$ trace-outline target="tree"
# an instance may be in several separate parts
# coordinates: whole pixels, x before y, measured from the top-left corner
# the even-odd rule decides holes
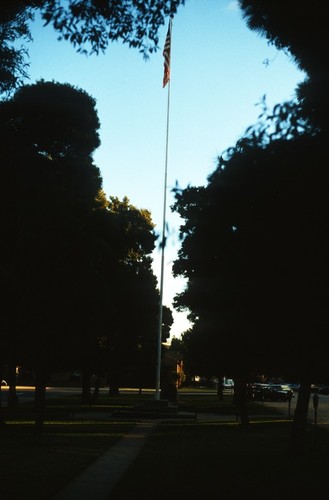
[[[200,201],[193,189],[178,200],[178,212],[188,213],[189,221],[183,228],[185,237],[176,270],[180,274],[183,270],[189,277],[189,286],[177,300],[178,306],[190,304],[197,324],[203,323],[203,329],[215,324],[210,310],[222,315],[221,327],[229,325],[239,340],[239,349],[242,355],[235,360],[246,378],[252,366],[257,367],[261,359],[268,370],[279,369],[278,362],[261,349],[262,329],[266,325],[273,333],[281,329],[283,320],[290,344],[293,338],[288,329],[317,326],[317,336],[323,333],[325,293],[323,277],[327,272],[325,261],[327,243],[321,230],[321,224],[327,224],[325,216],[326,210],[322,188],[327,181],[324,165],[328,107],[328,65],[326,55],[329,44],[324,31],[318,29],[319,19],[328,9],[328,4],[322,0],[311,5],[308,1],[292,2],[283,11],[283,3],[241,0],[240,5],[248,25],[281,49],[288,50],[296,62],[307,74],[306,80],[298,89],[299,103],[288,103],[274,108],[274,122],[256,129],[251,127],[246,136],[220,160],[218,169],[209,179],[209,184]],[[309,372],[301,365],[295,368],[305,381],[305,391],[300,390],[301,413],[297,404],[296,418],[306,421],[305,402],[309,396],[310,374],[316,375],[314,359],[321,359],[321,353],[299,341],[298,346],[299,359],[308,362]],[[281,355],[280,369],[288,370],[288,358]],[[255,315],[254,308],[255,303],[264,314]],[[271,325],[267,325],[267,317],[275,317]],[[225,284],[219,292],[216,288],[217,283]],[[285,322],[283,312],[288,314],[289,320]],[[287,286],[282,291],[282,282]],[[195,197],[189,201],[188,195]],[[206,292],[200,296],[202,288]],[[216,298],[219,308],[215,308]],[[285,252],[281,247],[283,240]]]
[[[23,6],[18,4],[13,5],[13,2],[4,2],[0,9],[0,94],[8,94],[19,85],[27,78],[27,54],[25,46],[17,46],[17,41],[21,39],[28,41],[32,40],[28,27],[28,23],[32,18],[31,12]]]
[[[92,153],[99,143],[98,130],[99,125],[94,100],[84,92],[71,86],[42,81],[34,85],[21,88],[12,99],[0,104],[0,121],[3,185],[0,213],[2,227],[7,239],[1,249],[1,262],[0,271],[3,285],[8,291],[2,312],[3,323],[7,326],[3,333],[7,342],[6,363],[21,364],[36,371],[36,395],[39,409],[37,424],[42,425],[46,379],[52,371],[74,367],[83,369],[87,398],[90,373],[109,373],[112,391],[117,391],[124,372],[137,365],[140,353],[151,353],[155,364],[159,295],[156,278],[153,273],[151,256],[156,238],[150,212],[132,206],[128,199],[107,198],[101,190],[101,177],[92,159]],[[9,187],[15,185],[15,197]],[[165,324],[171,319],[167,313]]]
[[[329,83],[328,48],[328,39],[323,29],[318,29],[321,24],[320,19],[328,14],[329,6],[325,0],[319,0],[314,3],[307,0],[290,2],[284,6],[278,2],[268,2],[244,0],[239,1],[245,18],[249,27],[264,36],[279,48],[288,50],[300,68],[307,72],[307,76],[304,82],[297,88],[297,93],[301,107],[301,115],[311,122],[319,135],[322,136],[322,145],[327,142],[328,132],[328,117],[329,106],[328,87]],[[301,384],[295,415],[293,447],[298,447],[302,441],[302,431],[305,426],[310,392],[310,381]],[[321,164],[322,160],[319,155],[317,161]]]
[[[240,140],[237,145],[219,159],[219,164],[205,188],[189,188],[176,194],[176,203],[173,208],[187,221],[181,226],[182,244],[178,259],[174,264],[174,272],[188,279],[188,287],[175,299],[175,306],[189,308],[192,312],[190,317],[195,323],[193,338],[197,339],[197,331],[203,333],[204,345],[217,352],[217,361],[225,369],[234,370],[234,378],[245,382],[256,373],[285,374],[309,381],[311,377],[318,378],[324,367],[324,358],[317,348],[323,341],[327,295],[324,284],[328,273],[326,258],[329,243],[321,228],[327,225],[328,206],[323,188],[328,182],[326,164],[327,151],[321,135],[314,134],[314,128],[292,117],[285,126],[282,117],[278,112],[278,126],[262,126],[257,130],[251,128],[248,135]],[[284,335],[285,351],[275,349],[275,345],[269,350],[263,339],[266,331],[267,337],[276,338],[279,332]],[[310,347],[306,337],[296,339],[296,333],[307,328],[318,340]],[[295,353],[297,359],[291,364],[291,352]]]
[[[329,100],[328,96],[329,74],[328,54],[329,42],[324,29],[320,29],[321,23],[321,18],[329,16],[329,3],[325,0],[318,0],[314,2],[307,0],[293,0],[286,5],[280,2],[256,0],[238,0],[243,14],[249,28],[266,37],[269,43],[273,44],[280,50],[284,50],[288,52],[301,70],[305,71],[307,76],[297,89],[299,100],[303,106],[305,116],[321,129],[328,131],[328,120]]]
[[[263,36],[280,50],[285,50],[289,52],[299,67],[306,72],[312,79],[319,75],[327,74],[328,68],[328,60],[327,56],[329,44],[325,29],[319,29],[320,18],[329,14],[329,6],[327,0],[291,0],[288,5],[272,0],[238,0],[248,27]]]
[[[2,315],[4,326],[2,333],[7,340],[7,362],[29,366],[36,371],[36,398],[40,402],[37,423],[41,425],[46,377],[49,372],[68,362],[64,360],[78,340],[76,314],[84,296],[83,276],[88,266],[87,261],[80,258],[80,251],[86,240],[85,228],[87,219],[95,204],[95,198],[101,186],[101,177],[92,160],[92,153],[99,143],[97,130],[99,126],[94,100],[84,92],[71,86],[42,81],[34,85],[21,88],[11,100],[0,103],[0,125],[2,185],[0,213],[4,242],[1,248],[1,258],[0,273],[3,286],[8,290],[2,306]]]
[[[111,196],[105,208],[95,211],[93,218],[93,234],[103,241],[104,246],[101,255],[100,272],[106,282],[105,301],[106,308],[103,312],[101,342],[102,368],[109,378],[110,394],[117,394],[120,387],[129,373],[138,381],[139,376],[136,370],[140,363],[140,359],[155,360],[158,310],[159,312],[159,293],[157,289],[157,281],[151,266],[152,262],[150,255],[154,248],[156,238],[150,214],[147,210],[140,210],[131,205],[128,198],[121,200]]]
[[[2,0],[0,11],[0,82],[0,92],[11,93],[27,76],[27,58],[28,52],[25,46],[17,48],[16,41],[21,38],[31,41],[31,36],[29,24],[38,9],[46,25],[51,23],[59,35],[59,39],[67,40],[80,52],[92,54],[96,54],[107,49],[109,43],[119,41],[139,50],[145,58],[158,49],[158,30],[168,16],[175,14],[179,6],[185,4],[184,0],[155,0],[151,2],[142,2],[138,0],[124,0],[113,2],[106,0],[71,0],[67,3],[60,0]]]
[[[172,311],[168,306],[163,306],[162,319],[162,341],[163,343],[167,341],[169,339],[171,327],[174,321]]]

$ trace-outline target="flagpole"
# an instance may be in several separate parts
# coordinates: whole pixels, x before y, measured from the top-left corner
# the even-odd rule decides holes
[[[172,18],[170,18],[167,38],[166,42],[169,42],[169,55],[167,61],[165,57],[165,75],[164,86],[168,83],[167,100],[166,136],[165,157],[164,182],[163,189],[163,214],[162,229],[161,252],[160,284],[159,309],[158,334],[157,352],[156,375],[156,380],[155,399],[160,400],[161,363],[162,332],[163,304],[164,274],[164,261],[166,241],[166,216],[167,194],[168,155],[169,135],[170,98],[170,60],[171,42]]]

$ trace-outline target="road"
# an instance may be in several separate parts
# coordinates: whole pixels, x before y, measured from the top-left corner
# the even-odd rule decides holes
[[[316,414],[313,405],[313,395],[311,395],[308,412],[308,420],[313,423],[317,423],[317,425],[323,426],[329,428],[329,395],[319,395],[318,407]],[[296,393],[291,402],[290,409],[289,411],[289,402],[268,402],[262,403],[268,407],[272,407],[278,409],[283,413],[289,416],[293,417],[295,410],[298,397],[298,393]]]

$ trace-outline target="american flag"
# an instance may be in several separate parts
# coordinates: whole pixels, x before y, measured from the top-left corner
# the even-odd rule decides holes
[[[163,88],[168,83],[170,79],[170,65],[171,43],[171,19],[170,19],[167,33],[164,47],[163,51],[164,63]]]

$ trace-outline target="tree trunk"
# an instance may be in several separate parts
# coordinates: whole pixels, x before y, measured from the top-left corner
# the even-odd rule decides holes
[[[237,376],[235,379],[234,388],[234,400],[236,407],[236,414],[237,418],[240,417],[241,425],[246,426],[249,424],[248,408],[247,401],[247,386],[246,382],[245,377],[241,376]]]
[[[91,396],[91,375],[90,370],[86,368],[82,370],[81,384],[82,382],[82,403],[85,404],[91,404],[92,397]]]
[[[224,397],[224,377],[221,375],[218,376],[217,394],[219,400],[222,401],[223,401]]]
[[[119,395],[119,386],[115,384],[111,384],[109,387],[109,396],[114,397],[120,396]]]
[[[120,369],[114,365],[109,369],[108,373],[109,393],[108,393],[110,397],[117,397],[119,396],[120,378],[116,370]]]
[[[45,371],[43,367],[39,367],[36,369],[35,386],[35,409],[36,413],[35,424],[35,433],[39,435],[43,433],[44,427],[45,410],[46,396],[46,375]]]
[[[97,375],[95,379],[94,391],[93,394],[93,401],[96,402],[98,401],[99,394],[100,382],[100,376]]]
[[[303,449],[307,419],[308,409],[311,391],[311,384],[309,380],[301,381],[298,396],[294,417],[291,437],[289,445],[290,447],[290,452],[293,456],[297,456],[301,453]]]
[[[16,391],[16,366],[11,364],[8,368],[8,383],[9,387],[8,392],[8,414],[12,417],[16,416],[18,403]]]
[[[4,424],[5,422],[3,413],[2,400],[2,389],[0,384],[0,426]]]
[[[0,425],[4,424],[5,422],[3,411],[2,400],[2,387],[0,383]],[[4,373],[4,369],[3,365],[0,365],[0,379],[2,382]]]

